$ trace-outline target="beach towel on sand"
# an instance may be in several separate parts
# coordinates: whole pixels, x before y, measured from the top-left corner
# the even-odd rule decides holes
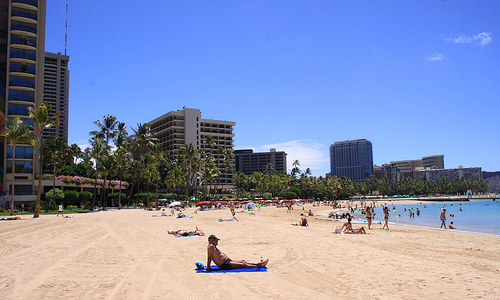
[[[194,235],[196,234],[184,235],[178,234],[173,236],[178,237],[192,237],[201,236],[205,236],[204,234],[202,235]]]
[[[210,271],[206,271],[204,265],[200,263],[196,263],[197,269],[195,269],[196,273],[229,273],[250,272],[267,272],[267,268],[255,268],[257,267],[251,268],[245,268],[226,270],[222,270],[217,266],[211,266],[211,270]]]

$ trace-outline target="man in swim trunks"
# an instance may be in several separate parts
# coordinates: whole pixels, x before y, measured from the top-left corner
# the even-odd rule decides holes
[[[214,235],[210,235],[208,239],[209,244],[207,247],[207,271],[209,271],[212,260],[220,269],[225,270],[256,267],[261,268],[266,267],[267,264],[270,259],[266,259],[266,260],[259,263],[250,263],[243,260],[235,261],[237,260],[231,260],[227,255],[220,251],[217,247],[219,239]]]
[[[444,207],[440,216],[441,224],[440,228],[442,228],[446,229],[446,210]]]

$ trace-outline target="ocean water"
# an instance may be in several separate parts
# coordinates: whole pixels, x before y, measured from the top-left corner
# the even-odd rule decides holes
[[[429,228],[439,228],[441,224],[440,215],[444,206],[446,209],[447,220],[447,225],[451,222],[459,230],[481,233],[500,235],[500,200],[473,200],[471,201],[447,202],[424,202],[416,204],[402,204],[386,205],[390,208],[389,213],[390,215],[389,224],[393,223],[398,224]],[[375,221],[383,221],[384,215],[381,207],[375,208]],[[415,217],[410,218],[408,213],[410,208],[415,212]],[[420,216],[416,215],[417,207],[420,211]],[[355,214],[356,218],[364,218],[361,215]],[[449,213],[455,215],[455,217],[449,217]],[[401,215],[400,219],[395,217]],[[406,207],[407,211],[403,211]],[[462,207],[462,211],[458,210]],[[392,210],[395,206],[395,211]]]

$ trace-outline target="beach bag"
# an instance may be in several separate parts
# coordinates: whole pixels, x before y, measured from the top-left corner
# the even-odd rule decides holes
[[[335,234],[341,234],[342,233],[341,228],[342,227],[336,227],[335,232]]]

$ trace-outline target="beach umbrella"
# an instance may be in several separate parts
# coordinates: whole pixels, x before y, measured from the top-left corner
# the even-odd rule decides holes
[[[177,201],[173,201],[175,202],[170,203],[169,207],[180,206],[182,205],[181,202]]]

